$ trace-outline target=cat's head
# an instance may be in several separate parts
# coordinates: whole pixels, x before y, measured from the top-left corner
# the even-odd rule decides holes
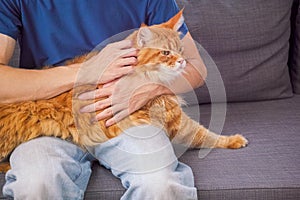
[[[183,51],[183,46],[180,37],[179,29],[182,25],[184,21],[182,10],[165,23],[149,26],[143,24],[137,32],[134,35],[135,46],[140,49],[138,57],[138,67],[144,68],[143,71],[157,75],[161,81],[165,82],[169,82],[173,80],[177,76],[183,72],[186,65],[186,61],[184,59],[182,55]]]

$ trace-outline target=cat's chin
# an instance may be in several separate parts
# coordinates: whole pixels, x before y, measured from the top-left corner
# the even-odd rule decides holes
[[[156,74],[160,81],[168,84],[172,83],[176,78],[177,77],[184,73],[185,71],[186,62],[184,60],[184,62],[178,65],[176,65],[172,68],[164,66],[160,66],[159,71],[156,71],[155,75]]]

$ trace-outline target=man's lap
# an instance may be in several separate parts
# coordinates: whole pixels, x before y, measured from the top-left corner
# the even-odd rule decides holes
[[[172,179],[176,182],[177,179],[186,180],[180,184],[190,187],[186,193],[194,195],[195,188],[193,186],[193,176],[189,167],[183,164],[178,162],[170,142],[163,130],[152,126],[142,126],[129,129],[119,136],[92,148],[88,148],[89,151],[84,150],[72,143],[53,137],[41,137],[25,143],[16,148],[12,154],[10,160],[13,169],[7,173],[7,182],[3,190],[5,195],[14,196],[14,191],[10,187],[16,176],[27,181],[31,173],[35,173],[38,177],[38,174],[43,173],[43,178],[60,177],[65,180],[70,189],[68,193],[68,188],[64,188],[68,194],[72,195],[71,193],[82,196],[86,188],[91,172],[91,162],[95,160],[99,160],[101,164],[110,169],[115,176],[120,178],[123,182],[131,182],[140,185],[139,181],[133,178],[137,173],[141,177],[150,177],[161,176],[167,175],[171,179],[174,174],[178,174]],[[60,184],[55,180],[49,181],[46,179],[49,184]],[[178,187],[179,190],[186,187]],[[27,184],[24,181],[21,185]],[[180,172],[182,166],[183,171]],[[58,186],[55,190],[59,190]],[[148,189],[143,190],[148,192]],[[126,189],[126,185],[123,185]]]

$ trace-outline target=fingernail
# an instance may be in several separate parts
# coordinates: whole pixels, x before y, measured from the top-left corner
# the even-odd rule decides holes
[[[110,86],[112,84],[110,83],[105,83],[107,84],[103,84],[102,87],[102,88],[106,88]]]
[[[79,100],[85,100],[85,95],[84,94],[80,94],[78,97]]]
[[[86,113],[87,111],[86,107],[82,107],[84,108],[80,108],[80,112],[82,113]]]
[[[106,126],[107,127],[108,127],[112,125],[113,124],[112,120],[108,120],[108,122],[107,120],[105,124]]]
[[[80,109],[81,114],[82,113],[86,113],[91,112],[90,108],[87,106],[86,106]]]

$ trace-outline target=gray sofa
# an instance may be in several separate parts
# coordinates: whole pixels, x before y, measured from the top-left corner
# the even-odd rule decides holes
[[[248,147],[237,150],[214,149],[210,150],[188,150],[180,157],[181,161],[191,166],[193,170],[199,199],[278,199],[291,200],[300,199],[300,53],[300,13],[299,0],[259,0],[245,1],[223,0],[208,1],[198,0],[178,0],[179,7],[184,7],[186,22],[195,40],[199,45],[200,52],[208,69],[208,77],[205,86],[185,95],[189,105],[184,109],[194,118],[213,130],[223,134],[242,133],[250,142]],[[109,171],[95,163],[93,167],[93,173],[85,195],[85,199],[119,199],[125,191],[117,178],[113,177]],[[0,186],[4,185],[4,174],[0,174]]]

